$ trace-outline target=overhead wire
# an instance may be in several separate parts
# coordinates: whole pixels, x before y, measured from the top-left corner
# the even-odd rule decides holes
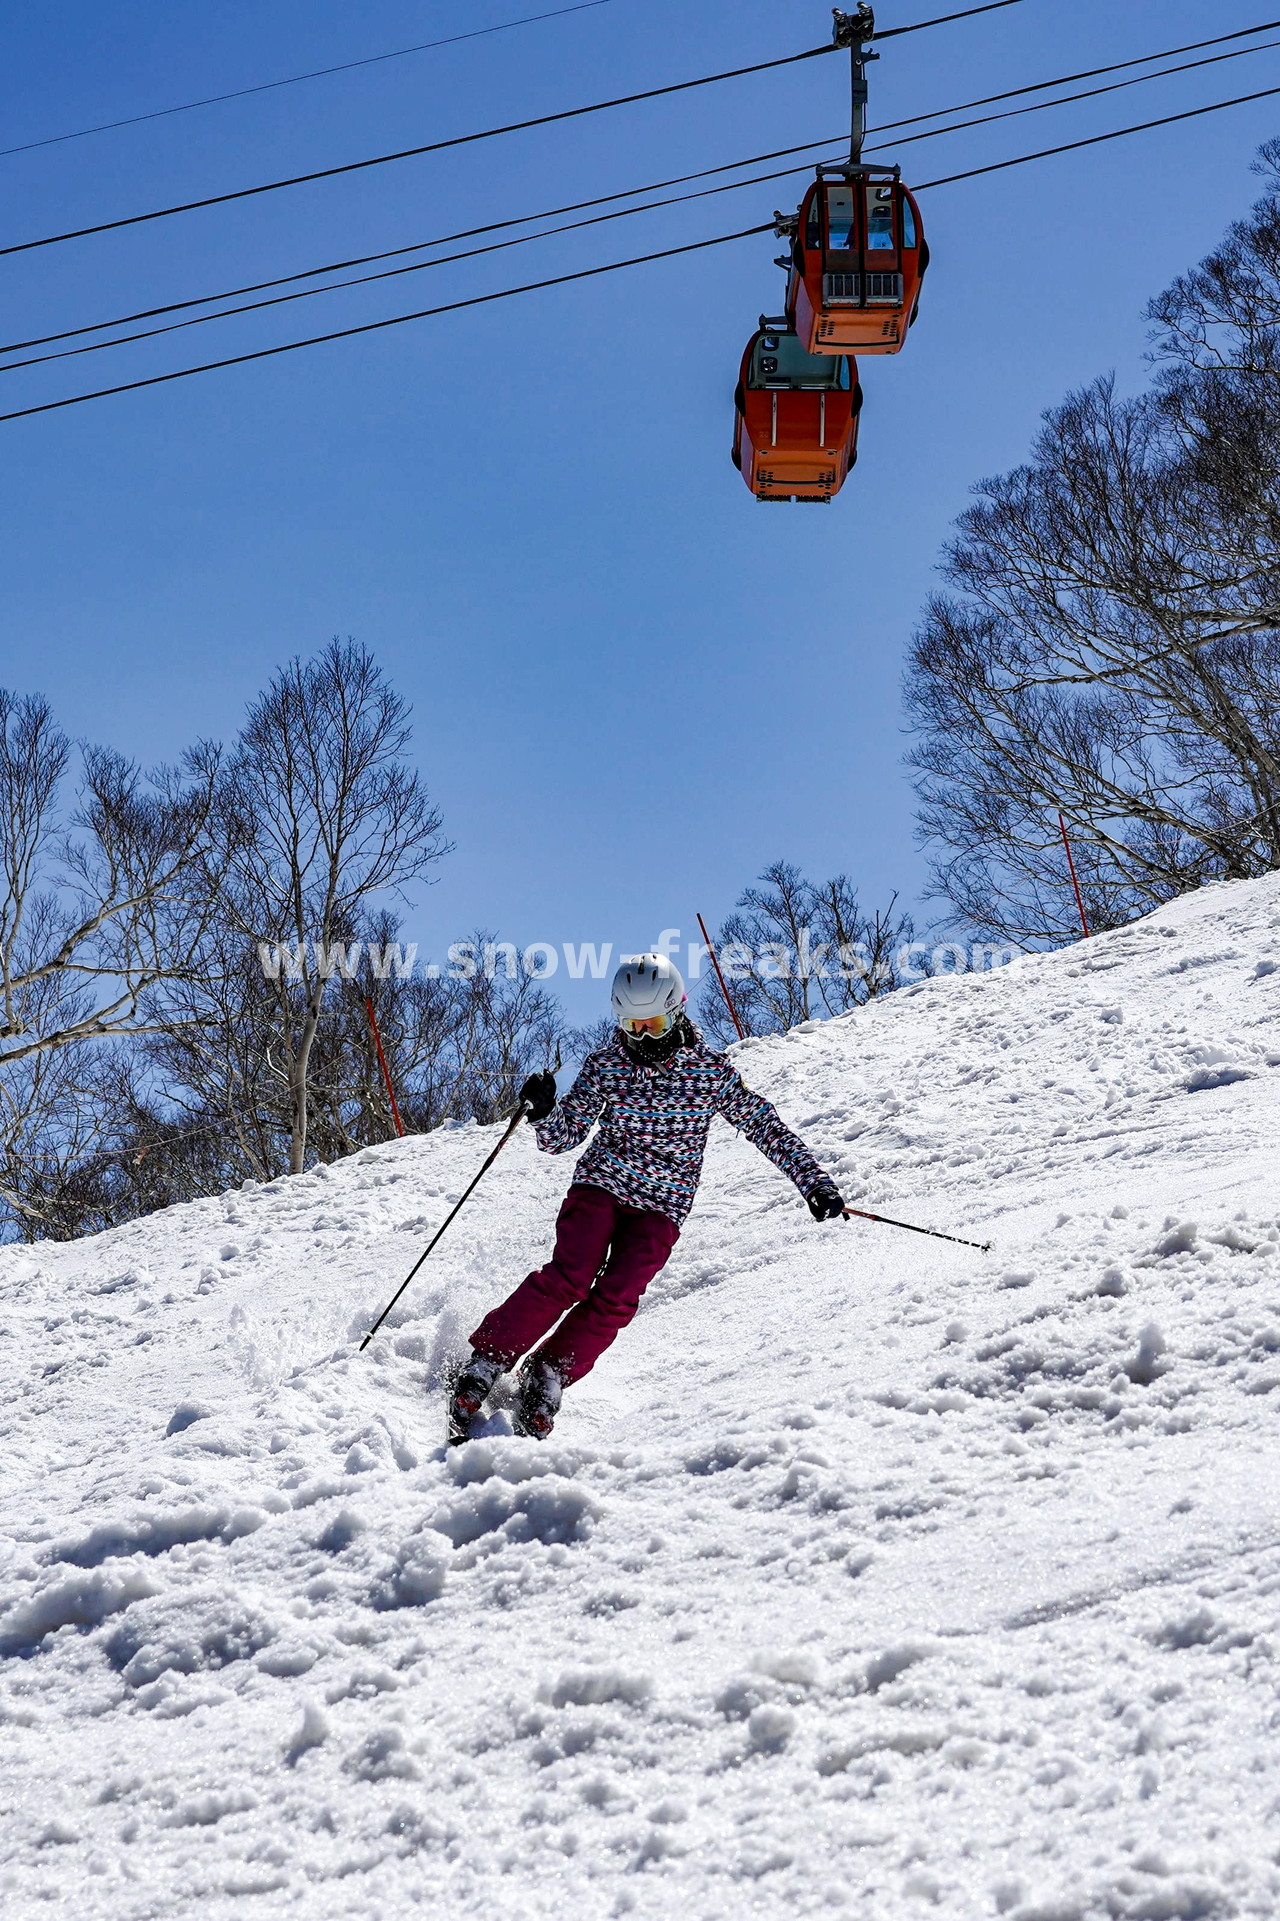
[[[201,198],[0,247],[1,258],[70,241],[341,176],[437,152],[454,149],[512,133],[534,129],[790,65],[839,51],[834,45],[825,45],[779,58],[530,118],[425,144]]]
[[[0,423],[26,418],[231,367],[470,308],[529,293],[594,278],[612,272],[704,250],[773,231],[773,222],[657,251],[447,303],[237,355],[19,409],[0,414]],[[1280,86],[1132,126],[925,183],[914,190],[921,191],[1140,132],[1280,94]]]
[[[156,120],[350,71],[522,27],[610,4],[614,0],[576,0],[575,4],[431,41],[266,82],[85,128],[24,143],[0,151],[1,158]]]
[[[878,30],[869,37],[876,41],[896,37],[916,31],[970,18],[1012,4],[1017,4],[1020,0],[987,0],[987,3],[943,16],[890,29]]]
[[[804,167],[751,177],[663,200],[645,202],[554,227],[418,262],[312,288],[308,288],[172,322],[140,332],[14,361],[0,362],[0,374],[130,344],[244,314],[460,262],[627,217],[786,178],[809,169]]]
[[[974,128],[1068,104],[1073,104],[1155,80],[1276,48],[1280,41],[1271,41],[1171,67],[1159,68],[1152,72],[1102,86],[994,114],[985,115],[975,120],[957,122],[950,125],[900,137],[893,143],[896,148],[941,135]],[[872,131],[878,134],[886,130],[878,127]]]
[[[300,280],[352,267],[373,264],[409,253],[576,212],[649,193],[799,153],[809,153],[834,144],[835,135],[831,140],[805,143],[655,182],[644,186],[593,197],[526,216],[512,217],[363,256],[351,257],[256,283],[249,283],[211,295],[189,298],[53,334],[0,344],[0,353],[14,352],[163,315],[196,306],[268,290]]]
[[[136,380],[0,414],[0,423],[29,417],[268,358],[429,318],[704,250],[772,231],[772,223],[765,224],[564,274],[346,328]],[[916,192],[969,179],[1205,115],[1280,94],[1278,86],[1045,149],[919,184]]]
[[[54,136],[49,136],[0,150],[0,158],[161,119],[410,56],[610,4],[614,0],[575,0],[575,4],[410,46],[250,86]],[[876,38],[885,38],[944,22],[933,21],[885,31]],[[946,21],[969,17],[969,12],[945,17]],[[994,5],[1014,4],[1017,0],[993,0]],[[968,10],[972,13],[994,10],[989,6]]]
[[[1083,70],[1063,76],[986,96],[949,108],[912,116],[900,121],[884,123],[873,130],[878,134],[917,124],[922,120],[942,117],[953,112],[964,112],[980,106],[994,104],[1032,92],[1091,78],[1097,78],[1115,72],[1223,44],[1229,41],[1280,28],[1279,18],[1196,42],[1088,70]]]
[[[407,314],[398,315],[298,341],[283,343],[194,367],[175,370],[85,394],[68,397],[0,415],[0,423],[49,412],[144,387],[154,386],[252,361],[275,357],[326,342],[379,331],[415,321],[482,305],[725,244],[772,231],[772,221],[751,228],[560,275],[515,287],[506,288]]]
[[[797,53],[650,89],[442,140],[201,198],[1,247],[0,258],[323,180],[577,118],[803,62],[843,51],[832,41]],[[1023,0],[986,0],[984,4],[946,15],[873,34],[872,39],[888,38],[965,19],[1018,3]]]
[[[520,226],[624,199],[723,173],[831,145],[832,141],[807,142],[799,147],[784,148],[630,190],[626,190],[526,216],[515,217],[373,254],[330,263],[258,283],[253,283],[208,296],[195,297],[49,335],[0,344],[0,354],[22,351],[28,348],[53,344],[91,332],[98,332],[202,305],[210,305],[217,301],[236,299],[245,294],[263,292],[307,278],[344,270],[349,267],[372,264],[408,253],[449,244],[514,226]],[[1179,67],[1165,68],[1121,82],[1004,113],[984,116],[977,121],[961,122],[901,138],[893,144],[899,146],[949,133],[992,123],[1002,119],[1067,104],[1071,104],[1116,90],[1252,53],[1274,49],[1280,42],[1270,42],[1259,46],[1236,49],[1228,54],[1210,56],[1203,60],[1188,62]],[[1111,67],[1093,70],[1091,75],[1067,76],[1055,81],[1035,83],[991,98],[1000,100],[1062,84],[1075,78],[1090,77],[1168,57],[1172,54],[1195,49],[1180,48],[1144,57],[1142,61],[1127,61]],[[309,293],[324,293],[409,271],[438,264],[450,264],[463,257],[451,255],[384,275],[371,275],[306,291]],[[872,129],[877,135],[915,124],[920,120],[940,118],[947,113],[967,111],[966,105],[933,112]],[[756,176],[736,182],[731,186],[760,184],[787,177],[790,173],[802,171],[799,167],[770,175]],[[208,320],[227,317],[279,302],[266,301],[202,317]],[[152,329],[148,334],[127,336],[123,339],[97,343],[101,347],[126,344],[174,328]],[[1225,40],[1240,38],[1242,34],[1265,30],[1262,26],[1240,31],[1195,44],[1199,47],[1216,45]],[[674,200],[651,204],[663,206],[707,196],[704,191],[687,195],[676,196]],[[0,364],[1,372],[37,363],[31,361]],[[472,250],[478,253],[499,250],[493,246]],[[42,355],[40,360],[66,357],[61,355]],[[569,231],[569,227],[549,230],[552,234]],[[594,224],[591,220],[572,224],[578,226]],[[731,188],[716,188],[712,192],[727,191]],[[548,236],[532,235],[524,238],[534,239]],[[1280,27],[1280,20],[1266,24]],[[644,211],[648,208],[637,208],[625,211]],[[880,151],[876,145],[866,151]],[[71,352],[88,351],[96,349],[78,349]],[[972,102],[967,105],[979,105],[985,102]],[[500,243],[509,246],[517,242]]]
[[[645,202],[555,227],[472,248],[463,253],[439,255],[431,259],[306,289],[291,292],[148,329],[144,331],[15,361],[0,362],[0,373],[19,370],[52,361],[135,343],[167,333],[313,297],[462,261],[637,214],[791,177],[808,169],[796,167],[769,174],[752,176],[715,187],[678,195],[666,200]],[[1078,101],[1219,61],[1274,48],[1279,42],[1268,42],[1261,45],[1214,56],[1179,67],[1164,69],[1075,95],[1071,95],[971,121],[928,130],[896,141],[896,147],[1016,116]],[[551,218],[555,215],[542,215],[501,223],[505,225],[522,225],[540,218]],[[874,153],[880,149],[873,146],[865,150]],[[0,353],[11,351],[6,347],[0,347]],[[471,233],[492,231],[480,228]]]
[[[971,169],[932,181],[918,183],[913,190],[917,192],[978,177],[1015,166],[1117,139],[1132,134],[1172,124],[1280,94],[1280,86],[1268,89],[1104,133]]]

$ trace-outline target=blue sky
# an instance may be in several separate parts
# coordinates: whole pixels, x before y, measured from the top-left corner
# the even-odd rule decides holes
[[[830,509],[758,507],[727,460],[738,361],[757,314],[779,304],[770,237],[2,427],[0,533],[7,685],[47,692],[69,729],[154,761],[199,735],[228,735],[276,663],[348,632],[368,644],[415,708],[416,748],[457,848],[409,917],[409,932],[437,953],[478,921],[520,941],[609,940],[629,950],[703,912],[713,925],[765,862],[790,857],[816,876],[848,870],[869,902],[922,891],[898,695],[902,659],[947,529],[975,481],[1020,459],[1044,407],[1109,368],[1127,388],[1144,379],[1144,301],[1210,245],[1253,196],[1252,154],[1280,125],[1280,98],[923,195],[933,257],[919,324],[901,356],[866,361],[860,463]],[[17,240],[796,50],[828,37],[824,5],[612,0],[591,11],[200,111],[0,159],[4,237]],[[834,59],[7,260],[0,276],[0,325],[10,341],[802,142],[842,135],[848,70]],[[8,17],[0,146],[535,12],[530,0],[379,4],[50,3]],[[16,406],[752,224],[800,196],[801,177],[498,255],[8,377],[2,392]],[[888,42],[872,71],[872,125],[1252,24],[1258,9],[1185,0],[1027,0],[1002,12]],[[1103,98],[901,148],[907,179],[919,180],[1280,83],[1279,50]],[[882,28],[931,15],[925,0],[878,9]],[[594,1014],[601,990],[585,984],[564,997],[577,1018]]]

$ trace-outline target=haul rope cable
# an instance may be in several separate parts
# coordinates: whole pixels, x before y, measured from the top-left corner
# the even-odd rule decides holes
[[[37,345],[48,344],[86,332],[98,331],[198,305],[203,305],[288,284],[296,280],[376,262],[435,246],[447,244],[514,225],[523,225],[539,219],[556,218],[562,215],[676,185],[799,153],[807,153],[834,143],[834,135],[831,140],[805,142],[798,145],[763,153],[652,183],[636,189],[624,190],[561,206],[534,215],[510,218],[364,256],[354,256],[257,283],[248,283],[207,296],[195,297],[132,313],[47,336],[34,337],[0,345],[0,352],[13,352]],[[917,125],[922,121],[937,118],[1088,78],[1093,78],[1212,46],[1280,26],[1280,18],[1248,28],[1094,69],[1080,71],[936,110],[887,123],[870,130],[879,134]],[[970,125],[986,124],[980,120]],[[1004,116],[989,116],[993,120]]]
[[[354,70],[533,24],[612,4],[612,0],[577,0],[577,4],[496,24],[452,36],[338,64],[141,114],[0,150],[0,158],[152,121]],[[910,26],[893,32],[916,30]],[[919,26],[940,24],[926,21]],[[962,14],[947,19],[969,17]]]
[[[808,171],[807,167],[799,166],[774,173],[749,177],[717,187],[675,196],[667,200],[651,202],[466,251],[460,254],[438,256],[430,260],[255,302],[113,339],[19,361],[0,362],[0,373],[136,342],[206,322],[228,318],[319,294],[329,293],[447,264],[455,264],[483,254],[550,237],[637,213],[663,208],[758,184],[766,184]],[[299,279],[341,270],[344,266],[362,264],[432,247],[513,226],[524,225],[583,207],[635,196],[668,184],[672,185],[753,164],[758,160],[779,157],[799,151],[807,152],[833,143],[824,141],[731,163],[647,188],[638,188],[538,214],[515,218],[381,253],[304,271],[296,274],[215,295],[174,303],[110,321],[90,324],[53,335],[0,345],[0,354],[16,353],[27,347],[51,344],[83,334],[129,324],[132,320],[156,317],[197,305],[207,305],[219,300],[235,298],[238,293],[260,291]],[[1162,69],[1124,81],[966,122],[961,122],[908,136],[893,143],[897,147],[988,124],[1007,118],[1069,104],[1178,73],[1195,70],[1203,66],[1280,46],[1280,42],[1270,42],[1170,68]],[[957,107],[922,117],[933,118],[949,111],[964,111]],[[914,124],[908,121],[890,124],[897,126]],[[865,150],[874,153],[880,150],[876,145]],[[1036,85],[1045,86],[1061,83],[1047,82]],[[880,128],[873,131],[880,133],[887,129]]]
[[[95,332],[176,311],[195,305],[207,305],[219,300],[235,298],[245,293],[261,291],[297,280],[394,257],[406,252],[415,252],[507,226],[528,224],[534,220],[547,218],[647,192],[755,164],[768,159],[785,157],[793,153],[808,152],[831,143],[825,141],[807,143],[750,157],[736,163],[727,163],[632,190],[624,190],[528,216],[491,223],[487,227],[465,230],[419,243],[415,243],[369,255],[353,257],[259,283],[250,283],[212,295],[196,297],[129,314],[99,323],[91,323],[47,336],[33,337],[0,346],[0,352],[16,352],[31,346],[49,344],[87,332]],[[1280,25],[1280,20],[1273,20],[1206,40],[1136,58],[1026,86],[945,109],[934,110],[896,122],[886,123],[873,131],[881,133],[918,124],[921,120],[939,118],[949,113],[966,111],[975,106],[993,103],[1063,84],[1069,84],[1078,79],[1095,77],[1182,53],[1220,44]],[[1207,61],[1190,63],[1184,68],[1163,70],[1159,73],[1138,77],[1142,79],[1159,78],[1168,73],[1187,71],[1202,64],[1213,64]],[[961,130],[961,125],[976,126],[1007,116],[996,115],[977,121],[934,130],[941,133]],[[1045,104],[1050,105],[1066,104],[1070,101],[1093,97],[1091,92]],[[1241,53],[1267,49],[1242,49]],[[1097,89],[1092,92],[1101,93],[1112,89]],[[909,136],[913,139],[927,136]],[[538,18],[553,16],[532,16]]]
[[[831,42],[799,53],[634,93],[421,145],[160,208],[0,248],[0,258],[11,255],[343,175],[573,119],[819,58],[843,51]],[[984,5],[928,21],[915,23],[872,36],[878,40],[959,20],[1014,4],[1021,4],[1023,0],[987,0]]]
[[[750,178],[666,200],[647,202],[530,234],[516,236],[492,244],[314,288],[303,289],[215,312],[191,317],[132,334],[0,364],[0,374],[130,344],[200,325],[305,299],[460,262],[600,224],[718,194],[792,177],[797,172],[809,172],[807,166]]]
[[[712,175],[832,145],[834,140],[805,143],[655,182],[636,189],[621,190],[526,216],[513,217],[363,256],[354,256],[257,283],[249,283],[208,296],[193,297],[46,336],[33,337],[0,345],[0,353],[14,352],[141,320],[291,284],[297,280],[377,262],[530,223],[580,211],[708,177]]]
[[[0,248],[0,257],[8,256],[340,176],[492,139],[506,134],[529,130],[793,64],[838,51],[834,46],[822,46],[777,59],[528,119],[305,173],[114,219]]]
[[[0,415],[0,422],[52,411],[139,388],[163,384],[196,374],[276,356],[330,341],[386,329],[413,321],[491,303],[499,300],[701,250],[773,231],[773,221],[739,231],[518,286],[503,289],[404,315],[395,316],[299,341],[289,342],[194,367],[182,369]]]
[[[108,326],[124,324],[191,304],[206,304],[218,299],[233,298],[248,292],[259,291],[295,279],[356,265],[367,264],[402,253],[440,244],[445,244],[502,226],[523,224],[538,218],[550,218],[642,192],[656,191],[677,184],[796,153],[808,152],[831,141],[810,142],[745,158],[739,162],[729,163],[649,184],[641,188],[623,191],[547,210],[543,213],[491,224],[486,228],[464,230],[435,239],[365,256],[354,257],[266,282],[248,284],[216,294],[171,304],[165,307],[143,310],[113,320],[70,331],[95,331]],[[887,123],[870,130],[880,134],[916,125],[925,120],[940,118],[952,113],[969,111],[975,107],[992,104],[1088,78],[1094,78],[1220,44],[1280,26],[1279,18],[1208,39],[1093,69],[1080,71],[958,104]],[[9,351],[66,337],[69,333],[11,343],[0,351]],[[1189,63],[1188,68],[1168,71],[1190,70],[1190,66],[1209,63]],[[1159,75],[1149,75],[1142,78],[1153,78]]]
[[[916,124],[921,120],[940,117],[948,113],[968,111],[979,106],[994,104],[1031,92],[1101,76],[1190,52],[1195,52],[1233,40],[1280,27],[1280,19],[1273,19],[1253,26],[1192,43],[1096,68],[1072,73],[1055,79],[1005,91],[993,96],[985,96],[957,106],[911,117],[897,122],[885,123],[869,131],[881,133]]]
[[[705,249],[774,230],[773,221],[744,230],[484,294],[403,315],[394,316],[141,379],[0,414],[0,423],[58,410],[100,399],[291,352],[505,299]],[[918,185],[916,191],[949,184],[1166,125],[1280,94],[1280,86],[1069,143]]]
[[[967,19],[1015,3],[1019,0],[987,0],[988,3],[924,21],[911,23],[897,28],[879,30],[868,36],[868,40],[880,40],[897,37],[912,32]]]
[[[510,238],[481,247],[471,248],[462,253],[441,255],[431,259],[318,287],[298,290],[241,306],[229,308],[108,340],[16,361],[0,362],[0,373],[20,370],[28,367],[138,342],[213,321],[221,320],[316,296],[436,268],[445,265],[468,261],[481,255],[504,250],[638,214],[677,205],[759,184],[768,184],[810,171],[805,165],[763,175],[751,176],[715,187],[675,196],[665,200],[647,202],[590,217],[561,226]],[[914,137],[926,139],[961,129],[944,127]],[[499,225],[520,225],[549,215],[533,215],[521,220],[509,220]],[[469,232],[480,233],[495,230],[491,228],[479,228]],[[1070,103],[1054,101],[1040,104],[1046,106]],[[420,244],[424,246],[446,244],[438,241]],[[3,347],[0,352],[18,351],[17,348]],[[98,331],[98,328],[84,328],[76,331]],[[632,196],[619,194],[609,198],[623,198]],[[826,147],[830,142],[814,143]],[[45,344],[34,340],[30,345]],[[101,325],[125,324],[118,322]],[[645,191],[637,188],[633,193]],[[963,125],[984,124],[976,122]]]
[[[919,184],[913,190],[917,192],[978,177],[1014,166],[1103,143],[1131,134],[1149,130],[1239,105],[1274,96],[1280,88],[1273,88],[1175,114],[998,162]]]
[[[900,137],[891,144],[896,148],[950,133],[976,128],[1012,118],[1094,98],[1174,75],[1187,72],[1275,48],[1280,42],[1273,41],[1168,67],[1121,81],[1021,107],[982,116],[975,120],[954,122],[950,125]],[[891,128],[875,128],[868,131],[880,135],[894,127],[913,124],[913,122],[891,123]],[[957,108],[950,111],[963,112],[965,108]]]
[[[55,136],[50,136],[6,149],[0,149],[0,158],[148,122],[346,72],[483,37],[611,4],[614,0],[578,0],[576,4],[427,42],[255,85]]]
[[[90,323],[53,334],[0,344],[0,353],[12,353],[36,346],[52,344],[90,332],[97,332],[197,306],[234,298],[355,266],[370,264],[508,228],[547,219],[682,184],[798,153],[810,153],[833,144],[833,138],[825,141],[807,142],[799,146],[775,150],[628,190],[622,190],[526,216],[514,217],[364,256],[355,256],[257,283],[250,283],[207,296],[194,297],[135,312],[98,323]],[[1195,49],[1184,46],[1080,74],[1059,77],[1054,80],[1036,83],[989,98],[996,101],[1141,64]],[[979,100],[890,123],[872,130],[878,134],[918,124],[919,120],[939,118],[949,113],[967,111],[972,107],[990,102]],[[1238,57],[1240,53],[1263,51],[1280,43],[1267,43],[1265,47],[1241,49],[1231,55],[1214,57],[1202,62],[1192,62],[1181,68],[1163,69],[1122,85],[1130,85],[1211,64],[1217,59]],[[956,124],[906,138],[911,141],[987,124],[1011,115],[988,115],[977,121]],[[1054,101],[1039,103],[1039,107],[1050,107],[1090,98],[1114,89],[1102,88]],[[1205,42],[1195,43],[1195,47],[1219,44],[1222,40],[1241,37],[1236,33]],[[1242,32],[1258,32],[1280,24],[1278,20]],[[738,184],[758,184],[761,179],[784,178],[786,174],[777,174]],[[701,195],[680,196],[691,200]],[[1016,110],[1017,112],[1039,110],[1039,108]],[[787,172],[808,170],[798,167]],[[894,144],[907,144],[906,140]]]
[[[561,206],[532,215],[512,218],[375,253],[365,256],[352,257],[258,283],[249,283],[208,296],[195,297],[132,313],[99,323],[94,323],[48,336],[35,337],[0,345],[0,353],[19,351],[32,346],[49,344],[87,332],[95,332],[199,305],[204,305],[250,293],[264,291],[302,279],[355,266],[371,264],[407,253],[447,244],[511,226],[525,225],[539,219],[557,218],[566,213],[577,212],[596,206],[700,179],[800,153],[808,153],[835,143],[833,136],[831,141],[805,142],[800,145],[771,151],[680,176],[673,177],[632,190],[624,190]],[[1086,78],[1092,78],[1188,52],[1280,26],[1280,20],[1274,20],[1225,35],[1102,67],[1031,84],[1001,93],[883,125],[870,130],[878,134],[916,125],[923,120],[939,118],[951,113],[968,111],[975,107],[990,104]],[[968,123],[979,126],[985,122]],[[938,129],[943,133],[953,129]],[[990,116],[993,120],[1003,116]]]

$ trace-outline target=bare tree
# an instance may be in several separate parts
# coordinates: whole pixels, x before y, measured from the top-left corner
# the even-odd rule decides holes
[[[595,1021],[566,1030],[560,1042],[564,1061],[580,1061],[615,1038],[619,1032],[616,1020],[612,1015],[598,1017]]]
[[[81,1219],[105,1226],[158,1206],[236,1185],[248,1178],[266,1181],[288,1172],[293,1134],[292,1082],[272,1053],[278,1036],[278,988],[243,951],[240,964],[188,984],[170,1003],[175,1017],[117,1063],[119,1078],[108,1089],[111,1127],[91,1137],[61,1183],[64,1192],[81,1197]],[[349,963],[351,979],[334,978],[323,1001],[308,1061],[308,1154],[329,1162],[394,1136],[393,1120],[367,1017],[366,998],[372,999],[403,1123],[409,1132],[426,1132],[449,1120],[489,1122],[512,1110],[522,1079],[536,1068],[554,1066],[573,1045],[557,1001],[528,974],[463,970],[437,975],[398,973],[384,963],[399,930],[385,910],[364,927],[359,964]],[[479,953],[492,937],[480,933],[472,944]],[[33,1221],[33,1234],[54,1231]]]
[[[78,1197],[85,1185],[81,1173],[88,1161],[102,1152],[111,1128],[111,1111],[100,1082],[98,1052],[92,1043],[83,1041],[31,1053],[22,1062],[0,1067],[0,1199],[10,1232],[20,1239],[65,1238],[100,1224],[92,1210],[85,1210]]]
[[[216,1172],[207,1191],[216,1191],[250,1178],[265,1182],[287,1172],[293,1128],[292,1090],[287,1070],[279,1058],[280,985],[265,977],[256,952],[235,928],[223,927],[210,943],[203,971],[171,987],[165,998],[165,1017],[131,1054],[127,1105],[134,1121],[129,1145],[136,1151],[164,1149],[155,1165],[181,1163],[180,1190],[192,1168],[212,1169],[208,1153],[216,1142]],[[170,1198],[188,1198],[183,1190]]]
[[[80,802],[68,820],[62,809],[62,792],[74,752],[43,698],[0,692],[0,1070],[43,1052],[141,1031],[148,1023],[146,1005],[151,989],[186,972],[207,919],[208,904],[193,904],[191,881],[206,856],[212,768],[192,781],[164,767],[148,778],[121,756],[102,748],[83,748]]]
[[[287,1086],[290,1111],[289,1172],[300,1172],[306,1164],[311,1094],[311,1057],[335,971],[340,982],[347,949],[376,895],[401,892],[447,851],[440,834],[441,818],[418,775],[403,758],[409,739],[408,711],[365,648],[334,639],[314,661],[294,660],[276,676],[254,706],[218,785],[218,819],[226,865],[220,894],[230,926],[247,942],[290,955],[266,989],[273,1007],[272,1066]]]
[[[209,871],[207,829],[213,769],[184,775],[165,767],[147,777],[116,753],[87,745],[76,752],[43,699],[0,690],[0,1205],[19,1236],[65,1235],[85,1220],[98,1224],[80,1178],[88,1158],[101,1150],[115,1123],[104,1089],[105,1052],[113,1043],[136,1042],[154,1028],[154,995],[187,975],[212,909],[199,879]],[[79,795],[73,803],[66,794],[77,758],[80,763]]]
[[[1178,378],[1188,370],[1246,377],[1258,374],[1269,380],[1276,377],[1280,344],[1280,137],[1263,144],[1253,169],[1265,179],[1265,191],[1245,218],[1230,224],[1221,244],[1153,301],[1148,312],[1157,325],[1157,356]]]
[[[1280,854],[1280,649],[1276,557],[1240,520],[1237,506],[1191,422],[1196,402],[1187,383],[1126,402],[1102,380],[1049,414],[1027,465],[981,486],[942,568],[955,592],[933,599],[913,648],[905,692],[919,740],[910,758],[918,773],[922,828],[937,852],[936,887],[972,926],[1020,940],[1061,940],[1072,932],[1072,898],[1056,824],[1060,809],[1071,826],[1093,925],[1113,926],[1204,880],[1265,872]],[[1200,407],[1213,405],[1201,382]]]
[[[423,1132],[447,1119],[491,1122],[514,1109],[520,1085],[531,1071],[558,1065],[568,1037],[560,1003],[539,981],[519,967],[509,975],[505,969],[463,964],[434,977],[368,979],[364,982],[374,1005],[406,1126]],[[354,1026],[364,1028],[365,1097],[380,1126],[390,1129],[390,1116],[362,1005],[350,1017]],[[480,929],[464,945],[480,956],[497,946],[494,934]]]
[[[1111,926],[1205,880],[1259,875],[1280,861],[1280,141],[1270,141],[1259,156],[1266,191],[1248,216],[1232,225],[1220,246],[1152,303],[1158,372],[1151,392],[1124,401],[1102,380],[1049,413],[1027,465],[982,485],[943,564],[951,593],[932,602],[915,645],[907,682],[924,833],[935,849],[937,889],[973,924],[1010,937],[1056,941],[1073,933],[1073,901],[1056,829],[1059,807],[1070,825],[1092,924]]]
[[[424,875],[445,850],[438,813],[406,760],[407,712],[363,649],[334,641],[315,662],[293,662],[267,687],[230,754],[209,743],[190,754],[184,776],[164,771],[146,782],[116,755],[87,749],[80,812],[64,827],[58,802],[73,756],[43,702],[0,695],[0,951],[0,1213],[20,1238],[67,1238],[250,1179],[266,1180],[389,1138],[394,1128],[364,1004],[374,999],[406,1127],[425,1131],[448,1119],[489,1121],[511,1108],[527,1072],[559,1063],[565,1026],[557,1000],[525,972],[475,966],[414,975],[385,899]],[[498,944],[481,931],[470,946],[478,957]]]
[[[911,916],[897,911],[895,895],[884,908],[865,913],[847,876],[841,875],[821,884],[810,883],[792,863],[773,862],[740,898],[736,912],[721,925],[715,941],[722,966],[731,974],[730,991],[743,1025],[753,1034],[784,1031],[804,1020],[842,1013],[901,984],[900,952],[915,938]],[[736,1036],[714,975],[703,988],[698,1015],[713,1039],[722,1044]]]

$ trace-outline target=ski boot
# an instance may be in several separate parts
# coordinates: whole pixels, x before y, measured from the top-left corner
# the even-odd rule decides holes
[[[551,1364],[535,1357],[526,1361],[520,1371],[517,1382],[517,1395],[512,1414],[513,1429],[517,1435],[544,1440],[550,1435],[561,1401],[563,1386],[561,1377]]]
[[[449,1389],[447,1424],[447,1442],[450,1446],[462,1444],[469,1439],[471,1422],[478,1414],[503,1371],[502,1365],[473,1352],[453,1379]]]

